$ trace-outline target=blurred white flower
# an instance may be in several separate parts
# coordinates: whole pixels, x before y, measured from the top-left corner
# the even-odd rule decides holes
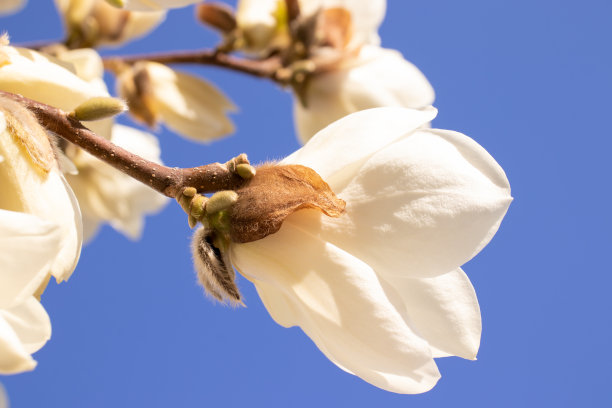
[[[66,176],[78,199],[83,215],[84,233],[85,241],[93,236],[102,222],[108,222],[116,229],[134,240],[140,238],[144,225],[144,218],[145,214],[157,212],[167,203],[167,198],[145,185],[137,181],[87,153],[81,149],[69,155],[79,173]],[[138,153],[141,157],[161,164],[159,143],[153,135],[131,127],[114,124],[111,142],[129,151]]]
[[[159,121],[164,122],[168,127],[181,135],[196,141],[205,142],[221,137],[233,132],[234,126],[226,114],[236,109],[234,105],[222,92],[212,85],[198,77],[176,71],[162,64],[146,61],[142,61],[127,69],[118,76],[117,80],[118,94],[127,101],[132,115],[149,126],[153,126]]]
[[[62,109],[69,112],[90,98],[109,95],[105,88],[93,86],[77,76],[72,64],[65,63],[53,57],[27,49],[14,47],[6,45],[0,45],[0,90],[20,94],[31,99]],[[106,119],[93,122],[86,122],[85,125],[102,137],[110,138],[113,119]]]
[[[0,15],[5,14],[9,14],[17,12],[25,6],[26,2],[26,0],[3,0],[1,1],[0,2]]]
[[[16,103],[3,100],[0,107],[0,155],[3,159],[0,163],[0,184],[3,189],[0,200],[0,373],[9,374],[33,369],[36,363],[29,355],[41,348],[50,337],[51,329],[49,319],[44,309],[33,295],[40,294],[39,288],[43,287],[51,274],[59,281],[68,279],[75,267],[80,254],[82,238],[81,216],[77,202],[57,165],[53,149],[45,132],[31,115]]]
[[[405,60],[398,51],[386,49],[371,45],[362,47],[356,57],[350,57],[328,71],[314,74],[306,85],[303,100],[306,106],[296,98],[294,111],[297,131],[300,140],[304,143],[320,130],[331,123],[351,113],[366,109],[387,106],[420,109],[431,105],[435,98],[434,90],[424,75],[416,66]]]
[[[231,259],[236,268],[255,285],[264,304],[275,321],[285,327],[300,326],[330,360],[341,368],[380,388],[399,393],[421,393],[433,388],[440,375],[433,358],[453,355],[474,359],[479,347],[481,324],[478,302],[469,280],[460,268],[486,245],[495,233],[511,201],[510,186],[502,169],[486,151],[467,136],[451,131],[419,128],[436,116],[433,109],[421,111],[398,108],[380,108],[355,113],[336,122],[317,134],[302,148],[285,159],[280,164],[300,164],[313,168],[346,203],[346,213],[338,218],[327,217],[315,210],[299,210],[287,218],[278,232],[258,241],[231,245]]]
[[[201,2],[201,0],[105,0],[110,4],[114,6],[124,8],[129,10],[144,11],[153,11],[184,7],[196,3]]]
[[[263,51],[271,47],[287,43],[287,13],[284,0],[239,0],[236,15],[237,23],[244,37],[248,51]],[[326,10],[341,8],[348,12],[351,17],[350,28],[350,44],[355,47],[365,44],[380,44],[380,39],[376,31],[384,18],[386,7],[386,0],[300,0],[299,3],[301,16],[306,19],[319,12],[324,14]]]
[[[165,18],[165,11],[143,12],[121,10],[111,6],[104,0],[54,0],[63,18],[67,36],[67,42],[71,48],[79,48],[106,45],[118,45],[145,35],[159,25]]]

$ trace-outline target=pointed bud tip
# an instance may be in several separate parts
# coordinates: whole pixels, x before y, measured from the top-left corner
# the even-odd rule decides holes
[[[76,108],[69,115],[80,121],[93,121],[103,119],[117,115],[127,110],[127,107],[124,101],[116,98],[108,97],[94,97],[84,102]]]

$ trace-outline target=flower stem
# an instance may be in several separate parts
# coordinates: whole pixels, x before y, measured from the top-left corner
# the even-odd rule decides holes
[[[183,63],[187,63],[218,66],[257,77],[269,79],[277,81],[277,71],[282,67],[281,60],[278,56],[273,56],[265,59],[257,60],[242,58],[238,58],[219,51],[201,50],[199,51],[185,51],[162,53],[157,53],[134,56],[116,56],[104,58],[104,65],[106,69],[117,72],[119,67],[124,64],[133,64],[140,61],[150,61],[164,64]]]
[[[217,163],[191,168],[172,168],[149,161],[124,149],[97,135],[60,109],[11,93],[0,91],[0,96],[12,99],[30,110],[44,127],[64,139],[82,148],[89,153],[131,177],[143,183],[164,195],[173,198],[185,187],[195,187],[199,193],[215,192],[221,190],[234,190],[244,183],[244,179],[229,170],[226,165]]]

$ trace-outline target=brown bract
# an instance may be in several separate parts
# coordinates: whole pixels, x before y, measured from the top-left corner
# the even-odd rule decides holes
[[[328,216],[337,218],[343,214],[346,203],[337,197],[326,182],[311,168],[300,165],[265,165],[257,168],[257,173],[245,186],[237,190],[238,200],[231,209],[231,218],[230,237],[233,242],[242,243],[258,240],[278,231],[286,217],[300,209],[318,209]]]

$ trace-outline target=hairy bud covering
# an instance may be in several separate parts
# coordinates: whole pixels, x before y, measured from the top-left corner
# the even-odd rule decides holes
[[[266,165],[257,168],[257,173],[245,186],[238,190],[238,201],[232,206],[231,213],[230,237],[233,242],[243,243],[261,239],[278,231],[286,218],[297,210],[309,208],[318,209],[328,216],[333,217],[339,217],[344,212],[345,202],[337,197],[326,182],[311,168],[300,165]]]

